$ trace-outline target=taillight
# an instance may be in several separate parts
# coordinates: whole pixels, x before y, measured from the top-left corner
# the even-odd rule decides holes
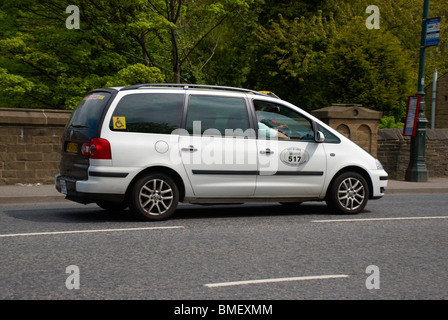
[[[88,156],[92,159],[112,159],[111,154],[111,150],[109,141],[104,139],[98,138],[92,138],[89,143],[84,143],[82,146],[81,151],[83,155]]]

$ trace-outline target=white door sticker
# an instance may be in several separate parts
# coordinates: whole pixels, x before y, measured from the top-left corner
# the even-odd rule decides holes
[[[280,159],[286,165],[295,167],[307,163],[309,159],[309,155],[308,154],[304,149],[296,148],[287,148],[281,152]]]

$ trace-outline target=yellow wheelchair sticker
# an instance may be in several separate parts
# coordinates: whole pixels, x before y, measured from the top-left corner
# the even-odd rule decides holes
[[[125,117],[113,117],[113,129],[117,129],[120,130],[126,129],[126,121]]]

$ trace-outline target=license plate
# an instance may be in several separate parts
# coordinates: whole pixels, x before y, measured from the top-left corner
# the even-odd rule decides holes
[[[69,142],[66,147],[66,151],[70,153],[77,153],[78,151],[78,145],[77,143]]]
[[[66,181],[64,180],[60,180],[61,193],[63,194],[67,194],[67,190]]]

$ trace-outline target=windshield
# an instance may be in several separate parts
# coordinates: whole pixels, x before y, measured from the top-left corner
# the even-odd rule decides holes
[[[100,119],[105,106],[111,94],[106,92],[101,92],[99,93],[93,93],[88,95],[79,103],[67,125],[69,127],[88,128],[92,129],[96,128]]]

